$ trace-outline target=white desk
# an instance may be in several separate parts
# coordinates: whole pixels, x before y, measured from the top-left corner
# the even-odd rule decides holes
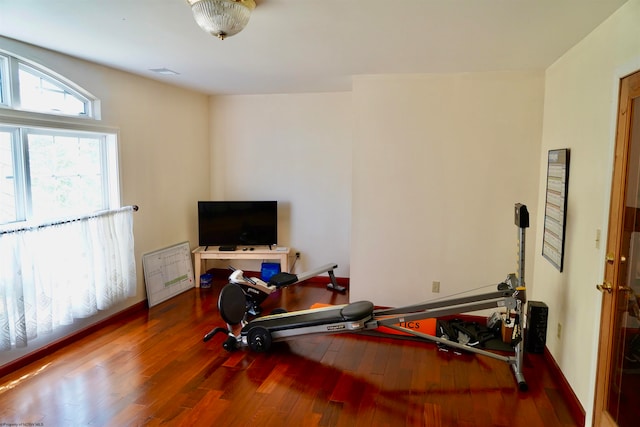
[[[195,277],[196,287],[200,287],[200,275],[206,272],[206,259],[231,260],[238,259],[245,260],[249,259],[278,260],[280,263],[282,272],[289,272],[289,260],[290,248],[269,249],[269,247],[264,246],[256,247],[252,250],[249,248],[245,250],[240,245],[236,251],[220,251],[219,247],[215,246],[206,248],[201,246],[191,251],[194,255]]]

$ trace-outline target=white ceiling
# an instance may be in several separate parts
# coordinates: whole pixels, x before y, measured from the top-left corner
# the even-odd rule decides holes
[[[30,43],[108,66],[212,94],[241,94],[343,91],[351,89],[351,76],[363,74],[469,72],[504,70],[544,70],[628,0],[258,0],[247,28],[238,34],[222,41],[205,33],[196,25],[186,0],[0,0],[0,35]],[[165,67],[181,74],[174,76],[161,76],[148,70]]]

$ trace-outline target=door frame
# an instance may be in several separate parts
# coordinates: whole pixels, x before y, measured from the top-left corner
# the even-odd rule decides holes
[[[612,329],[615,325],[619,309],[616,302],[619,298],[619,292],[624,292],[618,288],[618,278],[621,266],[620,258],[629,254],[620,254],[620,247],[624,232],[623,226],[626,196],[628,166],[630,123],[630,117],[627,113],[631,112],[632,94],[640,95],[640,69],[617,80],[617,93],[615,111],[615,142],[612,166],[612,176],[607,233],[606,255],[604,262],[604,284],[610,283],[613,287],[612,292],[602,291],[602,299],[596,369],[593,422],[597,426],[613,426],[617,425],[614,419],[608,413],[606,408],[609,397],[610,370],[611,370],[615,336]]]

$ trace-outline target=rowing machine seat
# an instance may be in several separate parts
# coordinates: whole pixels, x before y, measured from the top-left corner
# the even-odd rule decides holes
[[[280,288],[296,283],[298,280],[298,276],[291,273],[281,272],[273,275],[269,280],[268,284],[277,287],[275,288]]]
[[[347,305],[340,310],[340,314],[343,320],[347,321],[356,320],[360,320],[371,315],[374,307],[373,303],[369,301],[358,301]]]

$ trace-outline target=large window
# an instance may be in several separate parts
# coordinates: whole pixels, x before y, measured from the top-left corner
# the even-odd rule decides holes
[[[115,138],[111,135],[99,133],[5,126],[0,128],[0,224],[29,220],[41,222],[48,220],[81,215],[117,206],[117,177],[113,176],[109,165],[116,156]]]
[[[79,87],[37,64],[0,52],[0,229],[13,228],[27,222],[40,223],[120,207],[118,182],[116,132],[104,128],[96,119],[96,99]]]
[[[79,86],[52,71],[25,59],[0,51],[0,260],[0,352],[33,345],[39,347],[63,327],[68,331],[77,331],[82,325],[74,325],[75,319],[86,318],[113,307],[136,295],[136,274],[133,241],[133,208],[120,208],[117,161],[116,131],[101,124],[99,118],[98,100]]]

